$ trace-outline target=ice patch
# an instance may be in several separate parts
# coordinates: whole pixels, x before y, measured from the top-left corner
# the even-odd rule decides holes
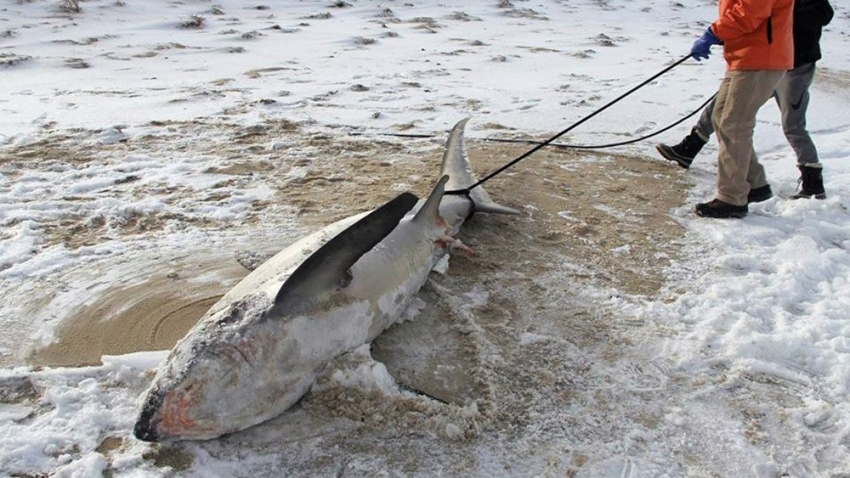
[[[631,245],[629,244],[625,244],[625,245],[618,247],[615,248],[610,250],[610,253],[616,255],[627,254],[631,252]]]
[[[31,407],[14,404],[0,404],[0,425],[4,422],[17,421],[22,420],[31,414],[35,410]]]
[[[370,355],[370,344],[364,344],[341,357],[333,362],[332,371],[328,374],[327,372],[315,382],[311,389],[314,394],[337,387],[350,388],[356,388],[368,391],[378,391],[388,396],[399,395],[399,390],[394,378],[388,373],[384,364],[374,361]]]
[[[440,258],[434,266],[432,270],[440,274],[444,274],[448,271],[450,254],[445,254]]]
[[[524,346],[529,345],[541,343],[546,343],[552,341],[552,337],[544,335],[536,334],[527,332],[520,335],[520,344]]]
[[[426,302],[418,297],[414,297],[396,322],[396,323],[400,323],[411,320],[414,320],[419,313],[427,306]]]
[[[115,356],[113,355],[104,355],[101,359],[104,367],[118,369],[122,367],[126,367],[132,369],[141,371],[154,369],[158,368],[163,361],[167,358],[170,350],[162,350],[160,351],[147,351]]]

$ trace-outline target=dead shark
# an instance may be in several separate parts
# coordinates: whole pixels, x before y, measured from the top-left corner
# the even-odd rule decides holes
[[[466,118],[452,128],[443,157],[441,177],[426,201],[420,201],[415,195],[405,192],[375,210],[346,218],[294,243],[258,267],[219,300],[173,349],[159,368],[149,389],[143,394],[141,410],[134,427],[135,436],[143,441],[203,440],[242,430],[277,416],[297,402],[308,391],[320,372],[332,359],[375,339],[381,332],[400,319],[436,264],[453,248],[466,248],[453,237],[473,212],[519,214],[516,210],[492,202],[484,190],[478,186],[465,195],[444,195],[445,189],[463,190],[476,182],[462,141]]]

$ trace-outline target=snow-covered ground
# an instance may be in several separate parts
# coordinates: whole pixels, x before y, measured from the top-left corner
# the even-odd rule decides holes
[[[687,173],[658,158],[650,141],[597,155],[539,152],[488,190],[495,199],[526,211],[524,219],[475,219],[469,242],[488,257],[457,260],[423,289],[424,312],[388,332],[383,342],[335,362],[302,405],[276,420],[231,436],[203,443],[146,444],[131,437],[139,398],[164,352],[134,352],[168,348],[214,299],[245,275],[232,259],[235,250],[274,251],[333,219],[373,207],[399,190],[426,191],[436,178],[442,138],[455,122],[469,115],[470,156],[490,168],[514,158],[522,148],[496,150],[477,138],[541,138],[559,131],[681,57],[716,14],[716,2],[586,1],[284,1],[81,1],[82,12],[63,11],[60,0],[32,0],[0,4],[0,366],[0,475],[163,476],[551,476],[622,477],[675,476],[850,477],[850,115],[850,14],[842,4],[825,32],[808,121],[823,162],[828,200],[789,201],[799,177],[774,104],[762,108],[755,143],[777,198],[753,206],[744,221],[717,221],[694,217],[692,204],[713,195],[716,148],[712,142]],[[596,144],[634,137],[673,122],[714,93],[725,68],[718,49],[707,62],[688,61],[562,139],[575,144]],[[400,385],[431,348],[444,352],[442,386],[428,392],[450,403],[428,399]],[[578,184],[608,178],[603,190],[567,188],[571,175]],[[660,138],[676,143],[691,125],[688,121]],[[386,133],[435,135],[434,140],[396,137]],[[659,197],[687,198],[658,210]]]

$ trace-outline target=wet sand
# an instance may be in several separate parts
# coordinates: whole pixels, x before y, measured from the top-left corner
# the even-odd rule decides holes
[[[146,270],[143,281],[127,286],[118,284],[102,293],[88,305],[74,311],[72,316],[59,331],[57,340],[45,347],[35,350],[28,358],[29,364],[39,366],[75,366],[100,365],[102,355],[120,355],[137,351],[170,349],[227,290],[228,285],[248,274],[233,258],[221,257],[218,261],[208,257],[196,262],[191,258],[184,258],[182,263],[164,265],[151,271]]]

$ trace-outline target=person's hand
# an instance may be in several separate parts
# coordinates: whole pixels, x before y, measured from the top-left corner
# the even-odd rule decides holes
[[[709,58],[710,53],[710,48],[714,45],[722,45],[723,43],[712,31],[710,27],[705,30],[705,32],[693,45],[691,49],[691,56],[698,61]]]

